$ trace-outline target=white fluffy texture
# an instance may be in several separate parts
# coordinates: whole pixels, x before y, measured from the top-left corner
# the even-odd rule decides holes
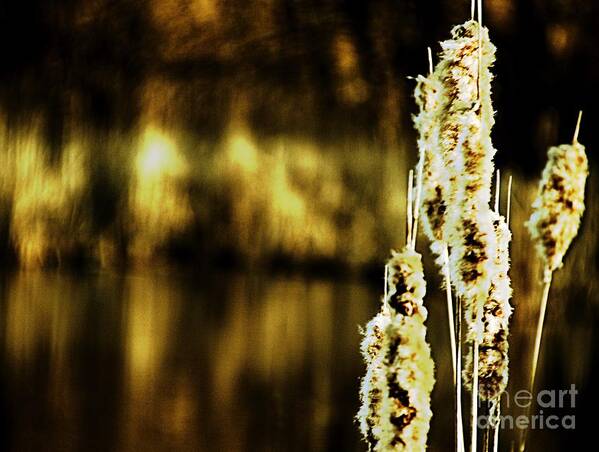
[[[362,435],[368,446],[368,450],[374,450],[381,435],[381,428],[380,415],[382,408],[382,392],[385,382],[385,372],[383,368],[381,352],[384,334],[390,321],[390,315],[388,309],[383,308],[367,325],[361,345],[361,353],[367,366],[366,373],[361,382],[360,391],[361,406],[357,415]]]
[[[386,393],[383,399],[381,418],[385,420],[382,424],[380,446],[377,450],[384,451],[392,450],[399,451],[425,451],[432,412],[430,406],[430,397],[434,384],[434,365],[430,355],[430,348],[426,340],[426,330],[423,326],[424,317],[416,315],[411,317],[397,316],[387,328],[385,339],[385,364],[387,383],[384,389]]]
[[[490,97],[492,76],[489,70],[494,61],[495,47],[490,43],[487,28],[479,28],[478,22],[470,21],[453,29],[451,39],[442,43],[441,60],[434,73],[443,82],[443,106],[438,120],[441,124],[440,145],[445,170],[442,176],[442,186],[448,187],[446,201],[448,212],[442,235],[450,247],[450,265],[452,280],[465,306],[467,319],[471,329],[476,329],[479,339],[482,332],[481,324],[474,325],[473,320],[479,316],[490,289],[496,245],[495,235],[489,206],[493,171],[493,159],[495,152],[490,139],[490,132],[493,125],[493,111]],[[482,43],[479,62],[479,29]],[[479,64],[481,69],[479,81]]]
[[[563,259],[574,237],[578,234],[581,218],[585,209],[584,200],[585,185],[588,174],[588,163],[584,146],[579,143],[575,143],[571,145],[566,144],[550,148],[548,152],[548,161],[544,169],[537,196],[533,204],[533,212],[527,224],[538,253],[545,265],[546,273],[554,271],[562,265]]]
[[[361,432],[371,451],[425,451],[431,415],[430,396],[434,383],[434,365],[426,338],[426,325],[427,312],[423,305],[426,288],[420,254],[406,247],[401,253],[393,252],[388,264],[387,295],[381,310],[368,324],[360,349],[368,368],[360,389],[361,406],[358,416]]]
[[[392,315],[396,314],[400,314],[405,311],[406,315],[410,315],[410,310],[417,309],[419,314],[424,316],[424,320],[426,320],[427,311],[423,304],[423,300],[426,293],[426,283],[424,277],[421,256],[418,252],[406,247],[400,252],[392,251],[392,255],[387,264],[388,271],[387,290],[387,305],[390,307]]]
[[[429,345],[426,341],[426,325],[427,312],[423,304],[426,288],[420,254],[407,248],[399,253],[394,252],[388,263],[389,272],[387,301],[391,314],[391,320],[385,332],[381,355],[386,375],[386,384],[383,389],[381,420],[381,435],[377,451],[422,451],[426,449],[427,436],[432,415],[430,407],[430,394],[434,385],[434,368]]]
[[[509,321],[512,311],[510,303],[512,292],[509,274],[510,263],[509,252],[509,246],[512,236],[504,217],[494,212],[492,213],[497,243],[497,252],[495,258],[495,271],[488,298],[484,305],[482,323],[483,327],[482,338],[479,351],[479,395],[484,400],[497,400],[505,390],[508,382],[508,345]],[[468,355],[464,373],[464,384],[471,389],[471,376],[472,368],[471,355]]]
[[[415,127],[419,135],[418,139],[419,159],[416,174],[422,173],[422,187],[420,208],[423,227],[425,233],[431,242],[431,247],[436,254],[440,254],[438,250],[444,248],[438,245],[433,247],[435,243],[443,241],[442,233],[445,221],[446,213],[445,199],[447,195],[441,178],[444,172],[444,166],[439,147],[440,122],[438,121],[439,109],[442,105],[442,86],[440,81],[433,73],[428,77],[418,76],[415,91],[415,98],[420,112],[413,118]]]

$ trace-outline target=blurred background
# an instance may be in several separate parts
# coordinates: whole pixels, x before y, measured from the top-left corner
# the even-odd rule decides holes
[[[358,383],[364,370],[359,353],[359,328],[379,309],[384,264],[390,249],[405,242],[405,185],[417,154],[411,117],[416,111],[411,77],[428,71],[427,45],[436,53],[452,27],[470,17],[470,1],[364,0],[63,0],[4,1],[0,6],[0,432],[0,448],[17,451],[128,451],[363,450],[353,418],[358,408]],[[599,3],[580,0],[485,0],[483,18],[498,49],[493,98],[497,112],[493,138],[503,179],[502,209],[505,213],[507,176],[514,176],[512,202],[514,313],[512,321],[510,392],[525,388],[540,294],[540,269],[524,226],[549,146],[571,141],[578,110],[585,110],[579,140],[586,145],[592,169],[587,188],[587,210],[580,234],[555,277],[550,300],[538,380],[541,387],[551,389],[579,388],[576,431],[532,431],[531,450],[556,451],[593,437],[592,414],[599,396],[592,382],[597,377],[599,301],[597,297],[599,208],[596,177],[599,63]],[[426,260],[429,338],[437,368],[429,449],[449,450],[453,447],[451,370],[444,300],[424,236],[417,243]],[[509,451],[515,432],[505,431],[501,450]]]

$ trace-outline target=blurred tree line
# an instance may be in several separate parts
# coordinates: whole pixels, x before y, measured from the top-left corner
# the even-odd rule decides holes
[[[411,133],[409,114],[415,109],[410,99],[412,83],[405,77],[426,71],[426,46],[438,50],[437,42],[448,36],[449,28],[469,17],[470,2],[398,0],[258,0],[250,3],[231,0],[26,0],[3,2],[0,8],[0,48],[2,53],[0,103],[12,121],[35,112],[43,113],[48,140],[58,148],[65,125],[73,116],[98,128],[130,128],[141,113],[141,89],[145,80],[158,75],[182,87],[173,107],[180,123],[201,135],[216,136],[222,131],[229,115],[228,99],[242,89],[249,97],[251,124],[258,133],[308,133],[325,140],[349,134],[378,134],[387,129],[385,113],[395,109],[398,132]],[[599,3],[580,0],[488,0],[484,2],[484,19],[498,48],[494,102],[498,115],[494,136],[502,160],[536,170],[547,145],[569,137],[577,110],[584,109],[588,125],[595,123],[599,72]],[[583,130],[583,139],[593,149],[597,138]]]
[[[416,153],[411,117],[415,110],[410,76],[428,71],[427,46],[438,52],[438,42],[448,37],[451,26],[470,18],[470,2],[399,0],[257,0],[251,3],[232,0],[29,0],[3,2],[0,6],[0,106],[7,131],[36,118],[51,161],[58,161],[71,135],[79,133],[108,137],[118,134],[139,134],[143,124],[158,123],[187,137],[191,167],[212,166],[211,174],[200,177],[203,182],[187,187],[199,206],[198,234],[211,235],[220,222],[235,222],[229,218],[258,200],[242,198],[249,188],[259,185],[260,177],[240,182],[226,196],[239,198],[225,203],[222,194],[205,189],[218,178],[242,178],[217,166],[213,157],[232,129],[245,129],[258,143],[281,138],[309,143],[327,156],[316,167],[325,184],[311,179],[301,146],[273,146],[264,163],[272,189],[286,194],[278,202],[294,201],[310,215],[310,199],[318,199],[323,216],[304,241],[312,248],[326,245],[313,244],[316,236],[336,235],[330,230],[351,230],[339,240],[352,242],[365,227],[374,238],[382,231],[392,237],[402,220],[382,208],[389,203],[389,184],[404,187],[405,168],[386,175],[387,167],[398,163],[386,155],[396,152],[404,167],[414,164]],[[483,18],[498,49],[493,99],[497,115],[493,135],[499,166],[515,169],[530,176],[540,173],[547,147],[571,139],[578,109],[585,110],[580,140],[587,145],[592,161],[598,137],[591,133],[597,116],[599,69],[599,3],[580,0],[485,0]],[[119,214],[122,204],[127,149],[116,151],[105,142],[92,146],[91,195],[92,234],[98,235],[115,222],[127,223]],[[270,228],[279,231],[302,221],[281,214],[266,193],[255,194],[264,207],[250,211],[243,219],[246,230],[256,216],[272,215],[284,218]],[[369,259],[396,242],[384,239],[368,253],[359,261]],[[337,183],[354,188],[348,195],[330,195]],[[235,249],[231,239],[241,234],[232,231],[222,242]],[[276,253],[298,253],[295,245]],[[373,226],[376,216],[392,218]],[[0,221],[5,239],[10,228]],[[339,168],[332,174],[325,166]]]

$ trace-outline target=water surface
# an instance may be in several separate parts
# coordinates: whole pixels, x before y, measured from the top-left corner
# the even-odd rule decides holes
[[[73,274],[23,272],[2,276],[0,298],[1,438],[5,451],[244,451],[261,450],[284,451],[363,450],[353,418],[358,407],[358,379],[363,371],[358,350],[360,326],[377,311],[378,289],[361,282],[243,274],[210,276],[164,270],[149,272]],[[443,299],[431,298],[430,304],[429,330],[438,380],[433,399],[434,418],[431,430],[431,450],[448,450],[452,447],[451,380]],[[545,444],[544,450],[559,450],[561,442],[573,438],[562,432],[548,432],[533,437]],[[560,383],[569,381],[559,366],[550,370]],[[585,341],[583,325],[576,342]]]

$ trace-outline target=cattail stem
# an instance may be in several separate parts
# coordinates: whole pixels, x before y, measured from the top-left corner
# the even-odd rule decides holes
[[[412,210],[413,206],[412,194],[413,190],[413,170],[410,170],[408,179],[407,200],[407,230],[406,245],[410,248],[412,242],[411,238],[413,222]]]
[[[456,389],[456,444],[458,452],[463,452],[464,448],[462,413],[461,406],[461,382],[458,381],[461,371],[458,367],[457,359],[456,334],[453,304],[451,289],[451,281],[449,267],[449,257],[447,244],[444,244],[442,255],[443,259],[443,271],[445,283],[447,307],[450,342],[452,360],[453,382]]]
[[[501,183],[500,176],[500,171],[498,168],[496,171],[496,180],[494,206],[494,211],[499,214],[500,198],[500,187]]]
[[[419,165],[418,172],[416,180],[416,192],[414,204],[414,214],[412,232],[412,237],[411,248],[415,250],[417,234],[419,214],[420,208],[420,202],[422,189],[423,169],[423,165]]]
[[[542,335],[549,293],[552,280],[552,272],[545,270],[544,284],[539,316],[537,323],[536,337],[535,340],[533,356],[531,364],[531,372],[530,385],[531,393],[534,389],[534,386],[536,375],[539,355],[540,351]]]
[[[578,142],[578,137],[580,129],[581,121],[583,112],[580,109],[579,113],[575,130],[572,143],[574,144]]]
[[[493,452],[498,452],[499,440],[499,432],[501,423],[500,410],[500,404],[501,400],[500,399],[497,403],[497,421],[494,428],[493,450]]]
[[[544,272],[544,283],[538,320],[537,325],[533,355],[531,363],[531,373],[529,385],[529,390],[532,395],[534,390],[539,356],[540,352],[541,342],[547,305],[548,301],[548,297],[552,280],[552,271],[546,269]],[[527,436],[528,429],[523,429],[520,438],[519,452],[525,452]],[[530,415],[532,404],[527,407],[526,414],[527,419]]]
[[[477,9],[478,9],[477,13],[478,19],[478,31],[479,29],[478,36],[478,92],[479,102],[481,99],[481,76],[483,68],[482,55],[482,29],[483,25],[482,22],[482,0],[478,0]]]
[[[429,70],[429,74],[430,76],[433,72],[433,64],[432,51],[431,47],[427,47],[428,54]]]
[[[457,370],[456,363],[456,341],[454,321],[454,315],[452,298],[450,273],[449,268],[449,258],[447,244],[444,244],[443,253],[443,270],[445,283],[449,329],[451,353],[452,359],[452,368],[454,375],[453,381],[456,385],[456,374]]]
[[[510,174],[508,182],[507,196],[506,221],[508,227],[509,229],[510,223],[511,207],[511,203],[512,183],[512,177]]]
[[[475,338],[472,349],[473,351],[473,372],[472,387],[471,410],[472,423],[471,428],[471,452],[477,452],[477,444],[478,432],[477,428],[478,410],[478,382],[479,360],[479,339]]]
[[[385,264],[384,271],[384,290],[383,307],[388,308],[387,290],[388,284],[388,279],[389,269],[388,264]]]
[[[461,358],[462,342],[461,338],[462,334],[461,329],[462,322],[461,320],[462,316],[461,299],[458,297],[456,301],[457,346],[456,353],[456,370],[455,374],[456,388],[455,387],[456,395],[457,429],[457,446],[458,452],[465,452],[465,448],[463,427],[462,406],[461,392],[462,390],[462,373]]]

